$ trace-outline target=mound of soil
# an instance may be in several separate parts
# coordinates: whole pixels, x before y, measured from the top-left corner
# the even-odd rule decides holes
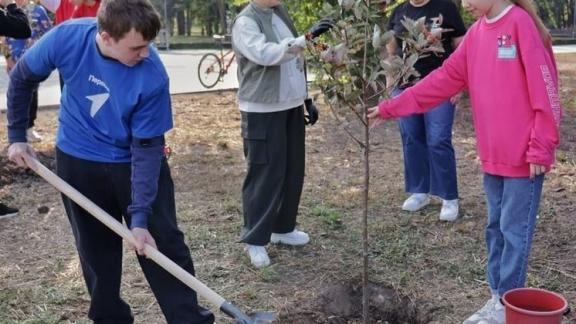
[[[296,323],[300,324],[317,323],[342,324],[360,322],[362,318],[362,284],[357,282],[335,284],[328,287],[319,295],[318,299],[291,311],[281,316],[279,322],[284,323]],[[370,323],[409,324],[430,323],[430,317],[425,310],[421,309],[407,297],[402,295],[392,288],[376,283],[370,283],[369,288],[370,314]]]

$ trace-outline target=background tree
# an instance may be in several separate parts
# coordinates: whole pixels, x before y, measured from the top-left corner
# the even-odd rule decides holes
[[[199,27],[203,35],[210,36],[215,33],[224,34],[229,30],[229,24],[240,8],[250,1],[248,0],[152,0],[162,15],[164,15],[164,4],[166,4],[170,33],[180,35],[190,35],[193,26]],[[547,26],[558,33],[569,34],[573,32],[575,13],[576,0],[536,0],[540,15]],[[305,31],[316,21],[321,18],[322,7],[325,2],[331,5],[336,5],[339,0],[283,0],[292,16],[299,31]],[[469,26],[474,22],[474,18],[461,9],[465,21]],[[389,2],[392,7],[408,0],[393,0]],[[462,8],[462,0],[451,0],[461,8]]]
[[[539,13],[547,27],[552,28],[550,29],[567,32],[568,31],[572,32],[572,28],[574,28],[574,24],[576,0],[539,0],[535,2],[539,10]]]

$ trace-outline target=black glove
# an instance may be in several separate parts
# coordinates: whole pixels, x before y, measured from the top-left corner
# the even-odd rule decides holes
[[[325,33],[334,27],[334,22],[332,19],[328,18],[323,18],[313,26],[310,29],[306,35],[306,39],[309,40],[313,39]]]
[[[317,122],[319,117],[319,113],[317,108],[311,98],[309,98],[305,100],[305,106],[307,114],[305,114],[305,124],[308,125],[313,125]]]

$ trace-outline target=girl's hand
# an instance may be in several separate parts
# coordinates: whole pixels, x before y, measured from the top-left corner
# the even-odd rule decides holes
[[[370,128],[371,129],[375,128],[383,122],[383,119],[380,117],[379,108],[378,106],[374,106],[376,107],[368,108],[368,117]]]
[[[546,173],[546,167],[542,165],[530,163],[530,178],[533,179],[538,176],[542,175]]]
[[[462,93],[460,93],[454,96],[450,99],[450,102],[455,106],[459,105],[461,101],[463,96]]]

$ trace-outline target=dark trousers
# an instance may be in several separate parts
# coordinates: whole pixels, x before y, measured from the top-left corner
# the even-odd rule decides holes
[[[59,82],[61,93],[62,91],[64,86],[64,82],[63,78],[61,74],[59,74]]]
[[[247,174],[243,185],[242,192],[244,223],[244,233],[241,240],[247,244],[263,246],[269,243],[271,233],[289,233],[295,229],[298,210],[304,180],[305,160],[305,127],[303,106],[284,111],[267,113],[250,113],[242,112],[242,134],[244,141],[244,152],[248,166]]]
[[[89,318],[100,324],[116,324],[133,323],[133,318],[130,308],[120,297],[120,290],[122,266],[122,239],[67,197],[63,196],[64,205],[71,225],[80,259],[84,277],[91,299]],[[57,150],[57,172],[59,176],[116,219],[130,224],[130,217],[127,212],[127,208],[131,201],[131,163],[104,163],[88,161],[76,158]],[[198,306],[196,293],[153,262],[143,257],[138,257],[138,261],[165,316],[168,323],[214,323],[213,314]],[[155,240],[159,250],[187,271],[194,275],[194,268],[189,249],[185,244],[183,234],[177,227],[173,184],[167,162],[163,160],[157,197],[153,207],[153,214],[149,220],[148,229]]]
[[[29,116],[27,128],[29,129],[34,127],[36,118],[37,118],[38,104],[38,88],[37,88],[33,91],[29,109]]]

